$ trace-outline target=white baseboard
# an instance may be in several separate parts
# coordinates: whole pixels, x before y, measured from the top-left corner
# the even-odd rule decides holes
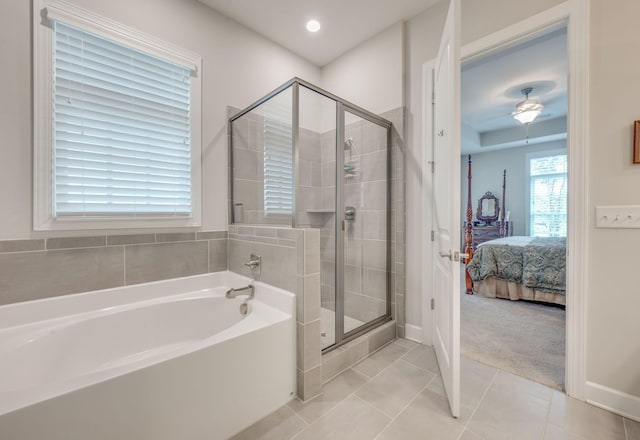
[[[405,324],[405,338],[411,340],[415,342],[422,343],[422,328],[414,325],[409,324]]]
[[[586,386],[586,398],[587,402],[593,405],[618,414],[633,420],[640,421],[640,397],[631,395],[624,392],[595,383],[587,381]]]

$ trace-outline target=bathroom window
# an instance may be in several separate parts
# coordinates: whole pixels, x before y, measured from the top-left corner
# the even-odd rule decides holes
[[[176,226],[198,226],[200,222],[200,58],[106,19],[75,8],[67,10],[58,3],[40,1],[48,20],[37,24],[38,42],[35,64],[38,82],[35,95],[36,121],[34,229],[79,229]]]
[[[275,99],[265,104],[263,128],[264,144],[264,208],[265,216],[274,215],[291,215],[293,211],[293,140],[291,107],[290,103],[283,100]]]
[[[528,156],[530,189],[529,196],[529,235],[537,237],[566,237],[567,231],[567,171],[568,163],[566,154],[557,154],[546,152],[542,155],[538,154],[532,154]]]

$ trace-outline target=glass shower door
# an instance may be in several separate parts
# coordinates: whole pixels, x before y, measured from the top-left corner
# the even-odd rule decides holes
[[[389,163],[387,143],[387,128],[368,120],[355,110],[345,109],[342,148],[338,151],[341,158],[338,170],[339,181],[342,185],[342,206],[338,207],[338,218],[342,218],[341,233],[337,245],[342,247],[342,276],[338,281],[338,290],[342,292],[342,336],[347,338],[369,324],[384,319],[390,314],[389,295],[389,245],[388,241],[389,227]]]

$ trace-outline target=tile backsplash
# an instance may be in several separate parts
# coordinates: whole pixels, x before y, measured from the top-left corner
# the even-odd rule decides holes
[[[199,274],[227,269],[227,231],[206,231],[201,232],[116,235],[101,235],[86,237],[71,237],[23,240],[10,240],[0,241],[0,305],[139,283]]]

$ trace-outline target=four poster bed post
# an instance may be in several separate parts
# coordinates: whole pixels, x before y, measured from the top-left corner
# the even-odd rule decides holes
[[[466,268],[466,266],[471,260],[473,256],[473,213],[471,197],[472,164],[471,159],[471,155],[468,155],[468,191],[466,217],[465,234],[464,232],[465,240],[464,253],[466,253],[465,267],[465,294],[473,294],[473,282]]]
[[[468,172],[467,176],[468,182],[466,220],[463,234],[464,236],[464,247],[463,251],[466,255],[465,264],[465,293],[470,295],[474,294],[473,287],[473,281],[467,268],[469,263],[473,257],[474,250],[473,245],[474,240],[473,221],[472,196],[471,192],[472,188],[472,166],[471,155],[468,155]],[[499,238],[507,237],[508,231],[507,220],[505,217],[506,209],[505,205],[506,193],[506,168],[503,172],[502,193],[502,204],[501,208],[498,207],[500,217],[498,221],[499,225]]]
[[[506,214],[505,206],[506,184],[506,169],[504,169],[503,173],[502,196],[502,208],[500,214],[500,228],[499,233],[501,238],[507,236],[507,230],[505,220],[505,212]]]

